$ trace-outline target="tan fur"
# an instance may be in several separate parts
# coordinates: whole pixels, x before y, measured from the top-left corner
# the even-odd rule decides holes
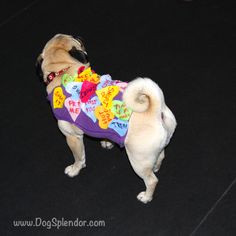
[[[131,164],[137,175],[143,179],[146,186],[146,190],[138,194],[137,198],[144,203],[151,202],[158,180],[154,173],[158,171],[164,158],[164,149],[172,136],[176,126],[176,121],[174,115],[166,105],[162,91],[156,83],[147,78],[139,78],[129,83],[124,93],[123,99],[127,106],[131,108],[133,112],[129,122],[129,129],[125,141],[125,147]],[[67,53],[73,46],[80,50],[85,50],[83,45],[77,41],[71,36],[59,34],[53,37],[46,45],[41,55],[43,59],[42,68],[45,81],[48,74],[53,71],[58,71],[69,66],[71,67],[67,72],[73,74],[82,64]],[[83,141],[83,133],[80,129],[66,121],[58,120],[58,126],[61,131],[66,137],[67,142],[73,154],[75,161],[73,165],[66,167],[65,172],[68,176],[73,177],[78,174],[81,169],[85,166],[85,153]],[[61,78],[60,75],[47,86],[47,92],[49,93],[57,86],[61,84]],[[102,146],[110,149],[113,145],[108,141],[101,141]],[[88,67],[89,63],[83,66]]]
[[[48,42],[44,48],[42,53],[41,55],[43,59],[42,68],[44,79],[45,80],[49,73],[52,72],[59,71],[64,68],[70,67],[70,68],[67,72],[68,74],[73,73],[81,66],[84,65],[69,55],[68,52],[73,46],[80,50],[84,50],[84,46],[79,42],[75,40],[72,36],[61,34],[57,34],[50,40]],[[47,92],[49,93],[57,86],[61,84],[61,78],[59,77],[55,79],[47,86]],[[85,65],[86,69],[89,65],[89,63]]]

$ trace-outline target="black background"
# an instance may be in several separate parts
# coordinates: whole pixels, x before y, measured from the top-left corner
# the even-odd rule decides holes
[[[235,37],[235,6],[229,1],[206,0],[178,1],[165,0],[141,1],[130,0],[120,1],[38,1],[1,1],[0,27],[1,105],[1,150],[0,235],[168,235],[236,235],[236,229],[236,188],[234,180],[236,176],[235,137],[235,78],[236,74],[235,57],[236,50]],[[85,138],[87,165],[76,178],[69,178],[64,173],[64,168],[73,162],[72,155],[57,127],[46,99],[45,85],[40,82],[35,73],[34,63],[46,42],[57,33],[80,35],[85,39],[85,43],[92,67],[100,74],[111,74],[113,79],[129,81],[138,76],[145,76],[154,79],[164,91],[166,102],[177,118],[178,126],[175,134],[166,152],[166,158],[158,175],[159,181],[153,201],[146,205],[136,201],[136,195],[145,188],[143,181],[136,176],[131,167],[124,151],[116,147],[109,151],[102,149],[99,142]],[[37,217],[47,220],[54,218],[72,220],[105,220],[106,227],[65,227],[49,230],[43,227],[13,227],[13,220],[33,220]]]

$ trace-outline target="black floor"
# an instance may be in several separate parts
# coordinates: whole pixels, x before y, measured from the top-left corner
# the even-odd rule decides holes
[[[231,236],[236,235],[236,183],[235,122],[236,105],[235,96],[236,60],[235,7],[228,1],[207,0],[177,1],[167,0],[139,1],[132,0],[118,1],[36,1],[15,1],[9,0],[1,2],[0,29],[1,107],[1,150],[0,235],[144,235],[177,236],[194,235]],[[85,40],[92,67],[100,74],[110,73],[114,79],[129,81],[138,76],[147,76],[158,82],[165,94],[166,102],[176,115],[178,126],[171,143],[166,151],[166,158],[158,175],[159,183],[152,202],[145,206],[136,200],[136,196],[144,187],[143,181],[135,175],[124,151],[116,147],[110,151],[103,150],[98,142],[85,137],[87,160],[87,168],[82,170],[79,176],[71,179],[63,173],[65,167],[74,161],[63,137],[58,130],[46,99],[45,88],[35,74],[34,66],[35,60],[46,42],[56,33],[64,33],[82,36]],[[84,220],[105,221],[105,227],[62,227],[58,229],[49,225],[53,218],[59,220]],[[32,221],[41,218],[45,226],[33,227],[13,227],[14,220]]]

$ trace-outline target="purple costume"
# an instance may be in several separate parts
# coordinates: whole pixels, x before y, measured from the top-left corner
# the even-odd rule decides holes
[[[82,82],[79,74],[77,78],[66,74],[62,75],[62,85],[55,88],[48,96],[54,115],[57,120],[62,120],[67,121],[75,125],[88,135],[97,138],[108,139],[118,144],[122,147],[124,146],[124,142],[128,129],[128,122],[131,115],[132,111],[126,107],[122,100],[123,91],[127,85],[127,83],[110,79],[110,75],[104,75],[100,77],[99,75],[95,74],[97,81],[90,80],[92,75],[94,78],[94,71],[93,73],[89,67],[90,76],[82,79]]]

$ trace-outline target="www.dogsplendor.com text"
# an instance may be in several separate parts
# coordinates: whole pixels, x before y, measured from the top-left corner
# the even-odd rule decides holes
[[[72,219],[74,220],[62,218],[58,219],[59,218],[54,217],[50,219],[44,219],[40,217],[37,217],[32,220],[13,220],[13,222],[12,222],[14,227],[42,227],[48,229],[53,229],[51,228],[59,229],[63,227],[105,227],[105,221],[103,220],[82,220],[78,218]]]

